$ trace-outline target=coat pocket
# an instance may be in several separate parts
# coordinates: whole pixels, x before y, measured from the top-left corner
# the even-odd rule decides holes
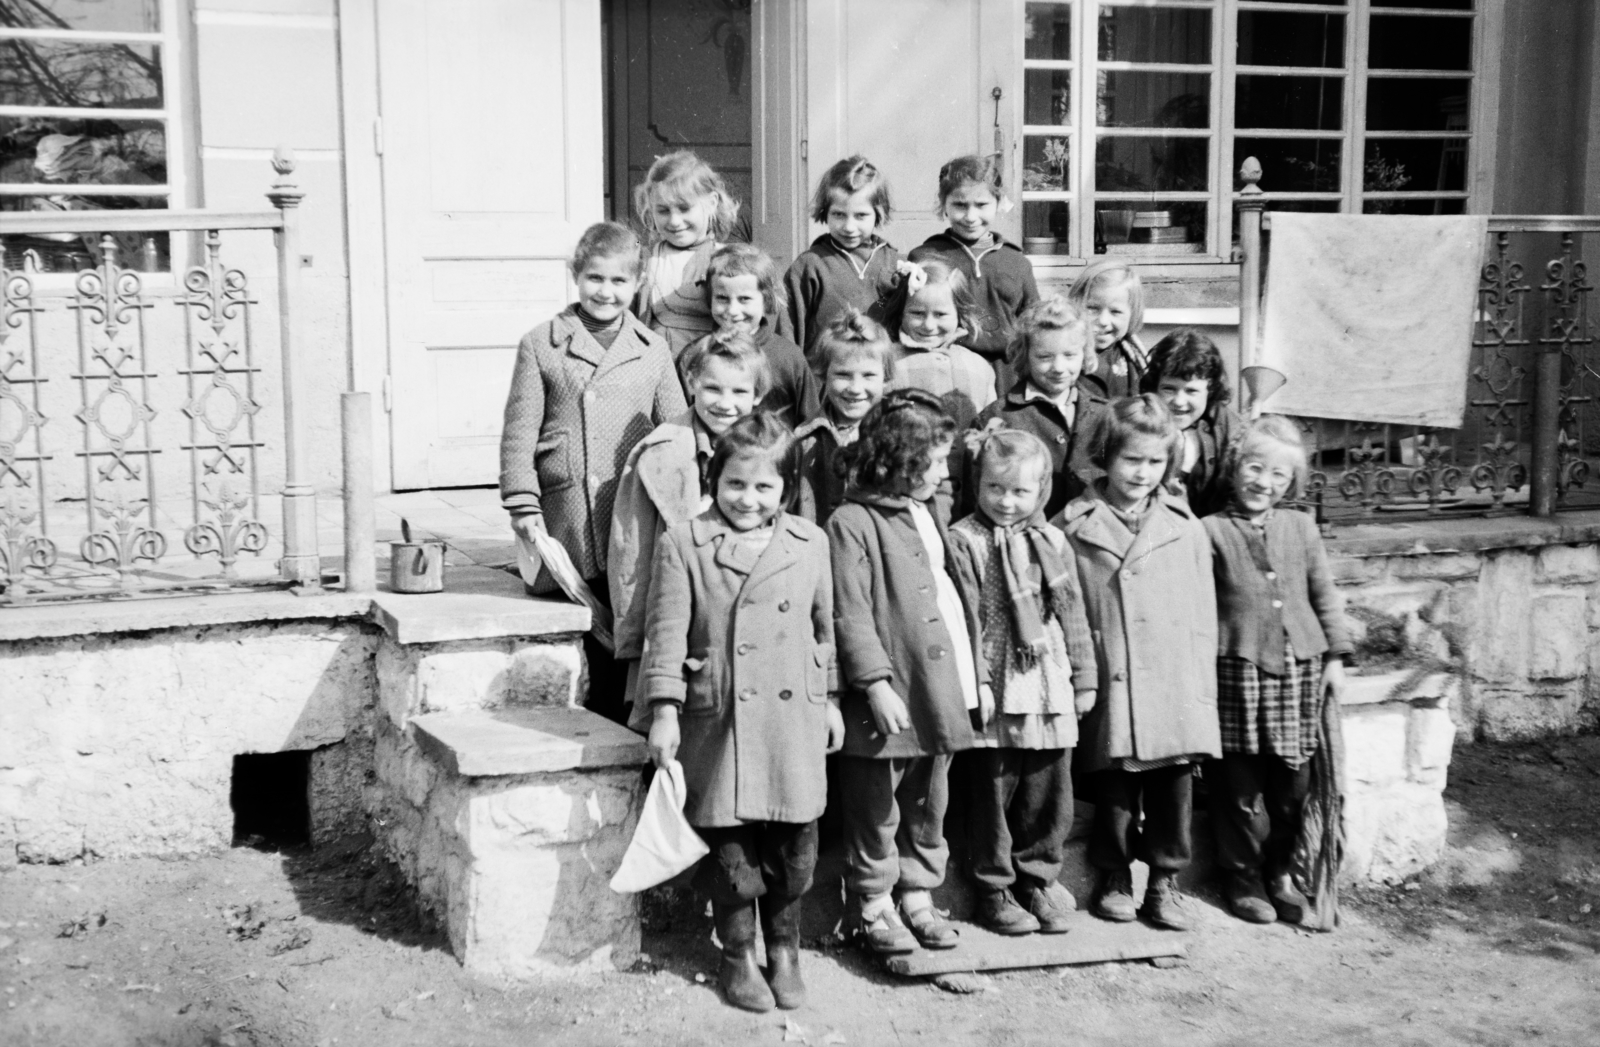
[[[832,655],[832,649],[826,645],[813,648],[811,655],[806,664],[806,690],[808,699],[814,703],[826,703],[829,674],[829,666]]]
[[[709,666],[707,657],[702,653],[685,657],[683,668],[686,687],[685,702],[681,712],[682,716],[704,716],[713,715],[720,709],[719,690],[714,670]]]
[[[543,434],[535,449],[535,469],[539,480],[541,494],[547,494],[572,486],[575,481],[574,471],[571,467],[569,452],[570,435],[567,430],[561,429]]]

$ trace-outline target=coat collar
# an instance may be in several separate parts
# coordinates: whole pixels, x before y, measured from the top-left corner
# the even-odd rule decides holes
[[[802,520],[787,513],[780,513],[775,521],[772,539],[753,564],[736,552],[737,544],[730,540],[736,533],[717,507],[713,504],[690,523],[691,538],[697,547],[715,543],[714,559],[718,566],[748,574],[747,585],[761,581],[797,563],[805,543],[812,539]]]
[[[622,364],[641,357],[645,342],[641,326],[631,313],[625,313],[621,329],[610,347],[604,347],[590,334],[576,314],[576,305],[570,305],[552,320],[552,341],[572,355],[589,363],[596,368],[596,378]]]
[[[1115,522],[1113,512],[1100,493],[1096,483],[1066,507],[1063,513],[1063,524],[1075,538],[1085,543],[1095,545],[1125,560],[1140,558],[1183,537],[1182,518],[1194,519],[1193,512],[1184,500],[1157,493],[1156,503],[1138,534],[1130,536],[1126,528]]]
[[[711,453],[710,437],[696,421],[691,409],[656,428],[641,442],[635,465],[638,478],[668,526],[693,518],[703,507],[700,458]]]

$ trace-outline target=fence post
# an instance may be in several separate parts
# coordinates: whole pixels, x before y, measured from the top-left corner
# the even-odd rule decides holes
[[[284,554],[279,566],[282,578],[306,588],[320,588],[321,569],[317,543],[317,527],[314,490],[310,484],[307,457],[309,434],[304,431],[304,411],[309,405],[303,371],[296,364],[294,307],[299,291],[298,208],[304,195],[292,179],[296,164],[291,149],[280,145],[274,152],[272,166],[279,177],[266,196],[281,213],[282,227],[277,234],[280,336],[282,349],[282,390],[284,417],[285,479],[283,494],[283,532]]]
[[[374,497],[372,475],[372,409],[370,392],[347,391],[341,394],[343,445],[343,487],[345,591],[349,593],[369,593],[376,591]]]
[[[1240,316],[1238,373],[1240,385],[1250,388],[1249,415],[1253,417],[1259,414],[1258,396],[1247,380],[1246,370],[1260,363],[1258,346],[1262,275],[1262,233],[1263,215],[1267,202],[1258,184],[1262,177],[1262,167],[1256,157],[1247,157],[1241,166],[1239,174],[1244,185],[1234,206],[1239,216],[1241,257],[1240,268]]]

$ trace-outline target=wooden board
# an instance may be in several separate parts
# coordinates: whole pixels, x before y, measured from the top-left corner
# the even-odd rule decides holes
[[[956,949],[939,951],[920,950],[907,954],[884,957],[885,969],[904,976],[923,976],[949,973],[1095,963],[1185,955],[1191,935],[1154,929],[1142,923],[1112,924],[1080,911],[1074,918],[1072,930],[1065,934],[1004,937],[972,924],[960,923],[961,943]]]

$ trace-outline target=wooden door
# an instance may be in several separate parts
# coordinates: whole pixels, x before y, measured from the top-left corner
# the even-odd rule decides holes
[[[565,261],[583,228],[602,217],[603,177],[602,69],[599,0],[385,0],[377,9],[378,26],[394,488],[398,490],[496,483],[501,419],[519,337],[566,305],[571,288]]]
[[[884,234],[904,251],[946,227],[936,214],[938,168],[957,154],[996,152],[997,142],[1006,162],[1008,192],[1015,200],[1020,176],[1017,84],[1021,65],[1022,5],[1016,0],[811,0],[807,5],[807,183],[809,187],[837,159],[859,152],[873,161],[890,181],[897,214]],[[997,230],[1010,239],[1020,236],[1020,204],[997,221]]]

